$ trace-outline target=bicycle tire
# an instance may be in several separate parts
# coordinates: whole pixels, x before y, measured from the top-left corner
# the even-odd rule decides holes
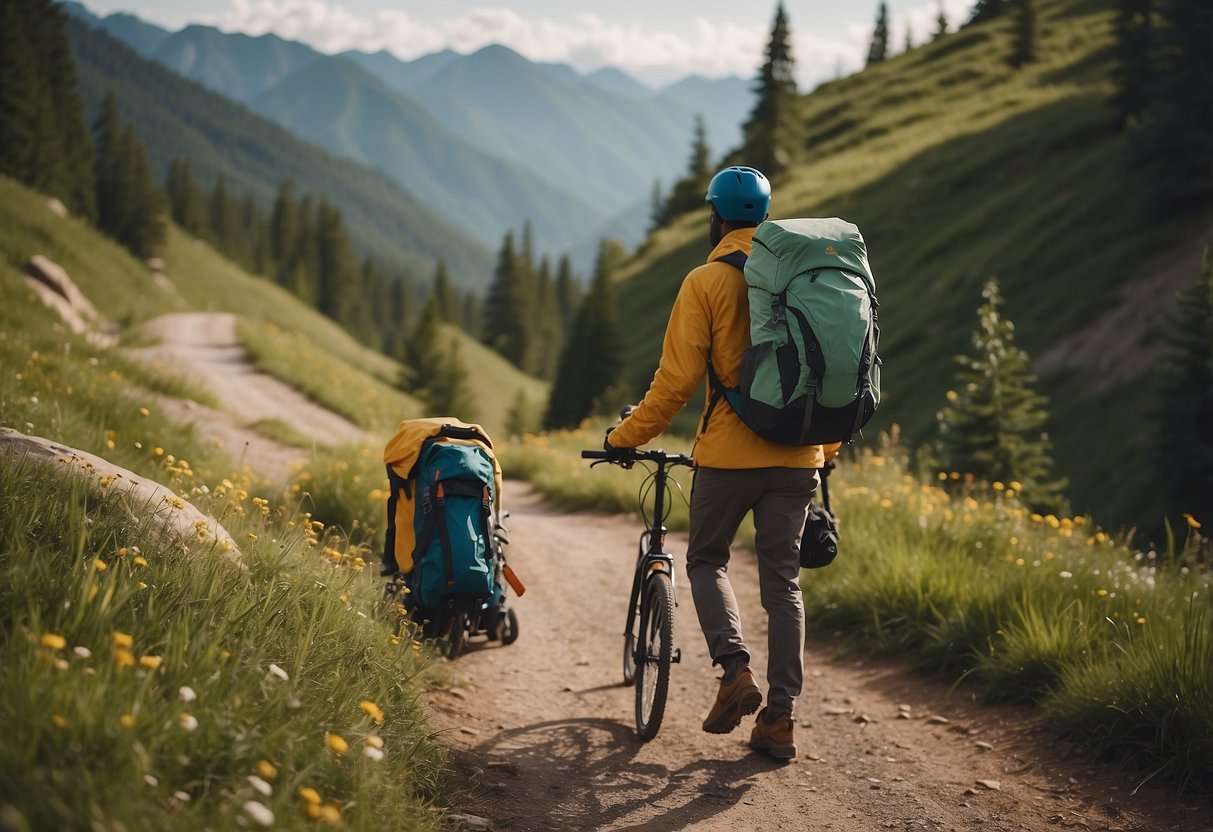
[[[507,646],[515,642],[519,635],[517,615],[512,608],[508,608],[505,615],[505,620],[501,636],[502,644]]]
[[[675,604],[670,576],[664,572],[658,571],[650,574],[645,582],[642,599],[639,634],[636,654],[639,658],[636,670],[636,726],[638,735],[644,742],[653,739],[657,734],[664,716],[671,668]]]
[[[630,620],[626,622],[625,629],[623,655],[623,685],[626,687],[634,684],[636,675],[636,636],[638,628],[640,605],[640,599],[637,597],[634,612]],[[643,557],[651,537],[650,532],[646,531],[640,536],[638,559]]]
[[[446,648],[446,655],[448,659],[453,660],[457,658],[463,650],[468,620],[468,613],[464,610],[460,610],[451,615]]]

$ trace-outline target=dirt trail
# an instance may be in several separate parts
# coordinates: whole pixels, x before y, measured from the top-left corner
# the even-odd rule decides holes
[[[274,480],[284,480],[292,463],[305,457],[304,452],[263,437],[250,427],[263,420],[277,419],[321,444],[355,443],[364,440],[365,432],[351,422],[311,401],[302,393],[277,378],[257,370],[236,337],[235,316],[228,313],[182,313],[159,316],[141,326],[142,331],[158,339],[157,345],[134,351],[142,360],[161,363],[167,370],[197,381],[223,403],[224,412],[163,397],[160,403],[175,420],[194,424],[204,435],[239,461]]]
[[[639,523],[631,518],[562,513],[547,506],[524,485],[507,484],[511,536],[510,559],[529,589],[516,603],[521,635],[510,647],[476,644],[448,668],[454,684],[428,692],[431,713],[467,781],[456,807],[491,821],[493,829],[776,830],[1034,830],[1038,829],[1213,830],[1210,806],[1149,785],[1131,797],[1136,782],[1058,741],[1022,708],[976,706],[970,698],[912,673],[899,661],[844,658],[832,643],[812,642],[806,652],[807,685],[797,712],[799,758],[786,766],[747,750],[751,718],[729,736],[711,736],[699,730],[717,685],[694,614],[680,556],[675,638],[684,660],[674,667],[666,719],[656,740],[641,744],[634,735],[634,690],[621,686],[621,635]],[[753,557],[741,552],[731,569],[759,678],[764,678],[765,635]],[[685,540],[670,537],[675,553],[685,553]],[[977,780],[997,781],[997,791],[978,785]],[[910,719],[898,718],[901,705],[909,705]]]

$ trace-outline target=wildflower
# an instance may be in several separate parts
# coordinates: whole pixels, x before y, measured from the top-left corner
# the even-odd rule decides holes
[[[264,796],[268,797],[272,795],[273,791],[273,787],[261,777],[256,775],[249,775],[246,779],[255,790]]]
[[[188,732],[196,730],[199,724],[196,717],[188,713],[183,713],[179,716],[178,721],[181,727]]]
[[[1014,561],[1016,565],[1021,567],[1025,565],[1025,559],[1023,558],[1018,558]]]
[[[158,457],[163,456],[165,452],[162,447],[157,446],[153,450],[153,454]]]
[[[362,754],[374,762],[378,762],[382,760],[384,756],[384,752],[380,749],[369,746],[365,746]]]
[[[138,410],[139,415],[143,417],[149,417],[150,413],[149,409],[145,407],[140,407]]]
[[[1004,482],[996,481],[992,483],[993,489],[997,491],[1003,491],[1005,488]]]
[[[173,495],[166,495],[164,498],[164,502],[179,510],[184,508],[185,504],[182,499]]]
[[[191,796],[186,792],[182,790],[179,790],[174,793],[173,797],[179,801],[185,803],[191,801]]]
[[[256,534],[250,533],[247,536],[249,542],[252,543],[256,542],[258,538]]]
[[[145,783],[149,786],[154,787],[158,786],[159,782],[157,778],[150,774],[146,774],[143,779]]]
[[[129,728],[133,727],[135,723],[135,719],[133,715],[129,713],[125,713],[120,718],[120,724],[125,728]]]
[[[54,650],[58,650],[63,649],[66,645],[66,641],[63,636],[50,633],[42,635],[40,642],[43,647]]]
[[[365,700],[360,703],[361,710],[373,719],[377,725],[382,725],[384,718],[383,712],[375,702]]]
[[[151,655],[144,655],[139,660],[139,665],[142,667],[153,670],[158,669],[162,663],[162,657]]]
[[[382,749],[384,745],[382,738],[377,735],[372,734],[365,737],[364,740],[364,746],[378,749]]]
[[[87,647],[81,646],[75,646],[73,650],[74,655],[82,659],[87,659],[92,657],[92,652]]]
[[[146,582],[140,581],[139,580],[138,585],[138,586],[140,590],[144,590],[148,588],[148,584]]]
[[[337,754],[344,754],[348,749],[348,744],[346,740],[337,734],[325,732],[325,741],[330,750]]]
[[[267,781],[272,780],[277,778],[278,772],[275,766],[267,760],[260,760],[257,765],[258,774]]]
[[[250,800],[245,802],[243,806],[244,811],[258,824],[265,827],[269,827],[273,825],[275,820],[273,812],[268,808],[259,802]]]
[[[321,797],[317,791],[310,787],[303,787],[299,789],[298,793],[308,804],[317,805],[321,803]]]
[[[148,562],[143,556],[137,556],[133,558],[133,564],[137,566],[144,567],[148,566]]]
[[[1108,595],[1108,590],[1102,588],[1096,591],[1097,596],[1104,597]]]
[[[271,663],[269,666],[269,673],[283,681],[289,681],[289,677],[288,673],[275,663]]]
[[[1184,513],[1183,516],[1189,527],[1193,529],[1200,529],[1202,526],[1201,522],[1196,519],[1191,513]]]
[[[68,720],[60,714],[53,714],[51,718],[51,723],[57,728],[62,729],[68,727]]]
[[[179,695],[182,700],[187,703],[194,702],[197,698],[197,694],[193,689],[187,686],[182,686],[179,690]]]
[[[133,667],[136,663],[133,655],[127,649],[116,649],[113,656],[115,664],[119,670],[128,667]]]
[[[947,401],[955,403],[959,400],[959,394],[954,390],[948,390],[946,394]]]
[[[1144,617],[1140,617],[1140,616],[1136,619],[1136,623],[1140,625],[1144,625],[1146,622],[1146,618]]]
[[[113,474],[109,474],[104,476],[99,479],[98,484],[102,487],[109,487],[114,481],[117,477]]]
[[[1073,573],[1067,570],[1068,571],[1063,571],[1059,573],[1059,576],[1064,579],[1068,579],[1073,577]]]
[[[99,558],[95,558],[92,563],[94,569],[98,572],[103,572],[109,567],[104,561]]]
[[[318,813],[317,818],[326,822],[334,824],[340,823],[341,819],[341,815],[340,808],[334,803],[330,802],[318,807]]]

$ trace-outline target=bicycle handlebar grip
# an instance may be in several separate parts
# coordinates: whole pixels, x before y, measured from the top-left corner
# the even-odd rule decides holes
[[[606,460],[615,458],[617,456],[605,451],[583,450],[581,452],[581,458],[586,459]]]

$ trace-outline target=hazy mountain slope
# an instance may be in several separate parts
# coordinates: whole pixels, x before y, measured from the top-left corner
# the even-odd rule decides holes
[[[360,248],[389,262],[415,265],[419,274],[428,274],[437,258],[446,258],[454,277],[463,282],[486,282],[491,272],[492,255],[472,239],[434,216],[425,204],[377,172],[333,156],[237,104],[184,79],[155,62],[141,58],[128,47],[76,20],[69,27],[82,95],[94,113],[107,92],[115,92],[124,119],[132,122],[147,145],[156,170],[163,172],[174,157],[187,156],[193,160],[196,173],[208,181],[222,172],[237,193],[251,191],[267,205],[282,180],[293,176],[299,192],[322,193],[343,212],[351,235]]]
[[[246,102],[321,56],[311,47],[270,34],[253,37],[239,33],[226,33],[209,26],[192,25],[173,34],[160,45],[152,57],[175,72],[235,100]]]
[[[452,64],[412,92],[419,102],[452,132],[469,137],[492,137],[501,154],[538,172],[550,182],[576,183],[579,195],[610,210],[621,207],[650,190],[654,177],[684,167],[691,134],[691,120],[644,103],[621,99],[604,93],[594,102],[580,90],[502,46],[491,46]],[[682,142],[669,140],[673,136],[686,136]]]
[[[593,235],[606,219],[600,212],[521,167],[490,156],[446,130],[419,107],[353,63],[340,59],[322,57],[251,101],[249,107],[277,121],[300,136],[338,154],[369,165],[390,174],[440,216],[452,218],[470,236],[486,246],[496,248],[507,230],[520,228],[524,220],[532,220],[538,250],[557,254],[584,238]]]
[[[339,53],[338,57],[351,61],[382,80],[395,90],[406,91],[418,84],[423,83],[452,62],[461,58],[460,54],[448,49],[442,51],[422,56],[412,61],[403,61],[384,50],[374,53],[370,53],[354,50]]]
[[[1141,416],[1149,393],[1147,364],[1157,351],[1156,324],[1174,290],[1197,274],[1200,239],[1210,236],[1210,214],[1177,223],[1158,216],[1144,204],[1148,183],[1128,167],[1123,137],[1110,132],[1111,11],[1077,0],[1041,2],[1039,62],[1014,73],[1007,66],[1012,34],[1004,21],[969,29],[852,77],[825,86],[803,100],[812,158],[775,191],[772,216],[840,216],[858,223],[867,239],[880,293],[885,396],[876,427],[899,422],[913,444],[934,437],[934,417],[955,377],[954,354],[967,350],[984,279],[999,277],[1019,343],[1038,360],[1057,344],[1069,344],[1063,355],[1038,363],[1041,390],[1052,398],[1050,426],[1059,472],[1070,477],[1074,507],[1110,521],[1137,519],[1149,504],[1151,469],[1135,465],[1148,453]],[[659,233],[621,288],[622,316],[630,322],[629,361],[638,384],[655,363],[668,311],[683,274],[707,255],[705,217],[696,212]],[[1104,333],[1091,324],[1126,306],[1132,313],[1124,325]],[[1126,294],[1149,280],[1155,291],[1139,299]]]

